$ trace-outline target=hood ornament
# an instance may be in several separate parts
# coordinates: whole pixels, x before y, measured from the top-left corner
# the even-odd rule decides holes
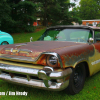
[[[13,48],[11,48],[11,52],[13,52]]]
[[[31,37],[30,40],[31,43],[33,41],[33,37]]]

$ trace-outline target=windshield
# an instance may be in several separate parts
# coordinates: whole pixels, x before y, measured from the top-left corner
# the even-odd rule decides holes
[[[39,39],[39,40],[46,41],[65,41],[78,42],[82,42],[86,43],[91,36],[92,38],[92,35],[90,31],[91,30],[85,29],[50,29],[52,30],[47,30]]]

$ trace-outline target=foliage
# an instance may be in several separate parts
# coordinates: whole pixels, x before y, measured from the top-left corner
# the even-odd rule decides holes
[[[24,31],[28,32],[32,32],[34,30],[33,23],[36,19],[35,15],[36,13],[36,4],[33,3],[29,0],[25,1],[17,0],[5,0],[5,3],[9,9],[7,7],[6,9],[4,5],[3,8],[5,9],[5,13],[7,9],[10,11],[7,13],[7,17],[5,17],[1,19],[0,18],[1,24],[1,30],[13,33],[14,31],[14,33],[17,32],[26,32]],[[2,10],[1,14],[3,12]],[[3,15],[4,17],[4,14]]]
[[[94,26],[92,24],[88,24],[88,26]]]
[[[71,12],[73,16],[72,17],[74,22],[78,22],[80,25],[82,22],[82,21],[79,15],[78,7],[77,9],[76,7],[72,9],[74,10],[72,11]]]
[[[95,25],[98,27],[100,27],[100,24]]]
[[[11,11],[11,7],[7,4],[6,0],[0,0],[0,26],[1,28],[1,24],[3,20],[5,20],[9,22],[10,21],[12,21],[10,15]]]
[[[80,13],[79,14],[80,18],[84,20],[86,20],[91,19],[89,20],[94,19],[100,19],[100,0],[82,0],[80,1],[80,5],[79,9],[76,10]]]
[[[72,24],[73,21],[77,21],[75,22],[80,21],[77,19],[79,18],[75,16],[74,18],[73,13],[76,13],[74,12],[69,12],[69,8],[75,6],[75,4],[69,3],[69,0],[35,0],[38,4],[39,8],[38,12],[39,14],[39,18],[40,16],[42,20],[43,18],[43,25],[47,26],[49,21],[50,23],[51,21],[52,25],[64,24],[67,25]]]
[[[6,0],[0,0],[0,22],[4,17],[8,17],[10,13],[11,8],[10,7],[7,3]]]
[[[69,11],[69,8],[75,6],[75,4],[71,3],[69,3],[69,0],[24,0],[26,1],[18,0],[1,0],[0,3],[0,30],[5,31],[10,33],[27,32],[33,32],[35,28],[34,29],[33,22],[37,20],[35,19],[38,17],[40,17],[44,26],[47,26],[51,24],[52,23],[52,25],[57,25],[61,24],[66,25],[72,24],[72,22],[77,22],[81,23],[81,20],[77,15],[75,11]],[[49,22],[50,24],[48,24]]]

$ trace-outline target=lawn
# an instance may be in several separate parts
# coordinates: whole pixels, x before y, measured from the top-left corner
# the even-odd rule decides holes
[[[22,33],[12,34],[12,35],[14,39],[14,43],[19,43],[30,42],[30,37],[33,37],[33,41],[36,41],[41,35],[45,30],[46,29],[43,29],[39,31],[34,33]]]
[[[75,95],[70,95],[65,93],[67,92],[65,90],[57,92],[55,91],[51,91],[43,90],[35,88],[34,88],[23,86],[7,83],[7,82],[0,80],[0,93],[1,94],[2,91],[3,93],[4,91],[5,95],[1,95],[0,96],[0,100],[99,100],[100,98],[100,72],[98,72],[98,73],[91,77],[86,78],[85,84],[83,90],[79,93]],[[32,36],[35,42],[39,37],[45,30],[44,28],[43,30],[42,30],[38,32],[32,33],[28,33],[16,34],[12,35],[15,41],[15,43],[18,43],[29,42],[29,38]],[[10,95],[9,93],[15,94],[14,93],[18,91],[19,92],[24,92],[24,91],[28,93],[28,95],[26,96]]]

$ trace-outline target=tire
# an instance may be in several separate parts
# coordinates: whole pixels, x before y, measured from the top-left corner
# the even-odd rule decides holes
[[[0,44],[2,45],[6,45],[10,44],[6,41],[5,41]]]
[[[67,93],[68,93],[72,95],[79,93],[82,89],[84,85],[86,75],[86,71],[85,67],[83,63],[78,64],[75,68],[74,68],[69,80],[69,86],[67,88]]]

